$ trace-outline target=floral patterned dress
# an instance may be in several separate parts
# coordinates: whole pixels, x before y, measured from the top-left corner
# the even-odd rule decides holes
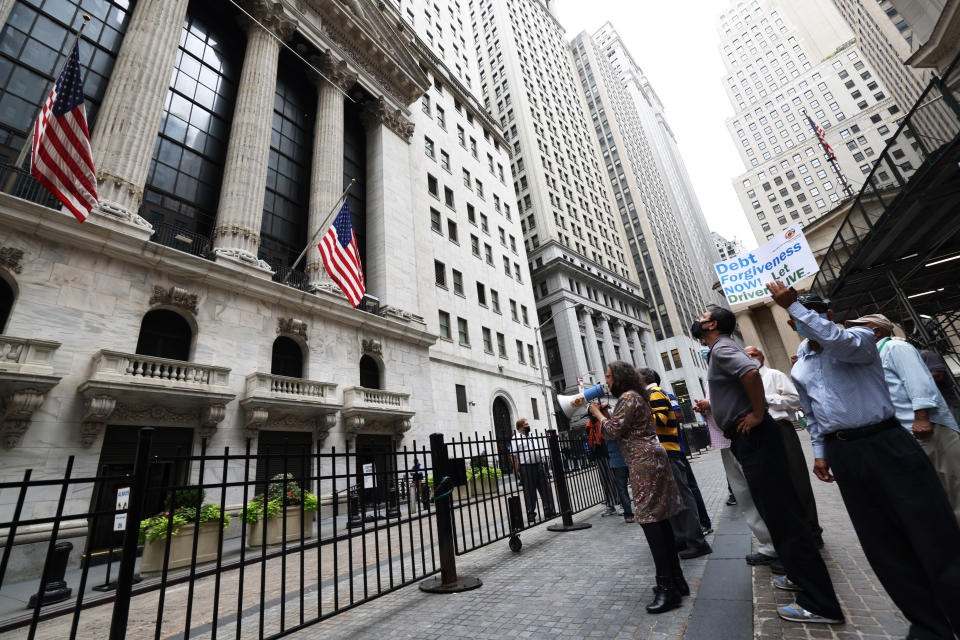
[[[601,428],[605,437],[616,439],[628,466],[636,521],[641,524],[657,522],[671,517],[684,509],[666,451],[659,442],[655,429],[655,419],[649,403],[636,391],[628,391],[621,395],[610,418],[601,422]]]

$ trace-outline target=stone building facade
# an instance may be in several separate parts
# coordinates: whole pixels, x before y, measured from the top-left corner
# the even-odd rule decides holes
[[[246,0],[239,11],[224,0],[118,0],[102,3],[82,36],[81,53],[100,205],[81,225],[14,168],[34,115],[50,89],[81,13],[75,0],[40,8],[28,0],[0,3],[5,47],[0,66],[0,155],[4,164],[0,198],[0,299],[2,312],[0,387],[4,409],[0,461],[5,479],[20,478],[27,467],[44,474],[62,474],[68,456],[75,456],[74,475],[129,472],[138,426],[156,427],[156,453],[197,453],[203,444],[213,450],[290,446],[292,451],[348,446],[379,466],[387,464],[391,448],[425,442],[431,432],[493,432],[505,439],[520,415],[542,429],[547,423],[539,386],[535,304],[512,192],[507,143],[452,69],[419,40],[392,4],[350,0]],[[355,310],[324,271],[316,244],[345,187],[364,266],[368,299]],[[70,494],[68,509],[92,507],[90,491]],[[49,511],[50,504],[37,494],[24,517]],[[86,524],[74,521],[60,536],[86,536]],[[444,168],[439,149],[459,150]],[[107,533],[95,541],[94,549],[112,544]],[[456,141],[459,127],[476,147]],[[437,107],[447,110],[447,122],[439,122]],[[305,262],[294,259],[309,244]],[[183,481],[197,469],[183,468]]]

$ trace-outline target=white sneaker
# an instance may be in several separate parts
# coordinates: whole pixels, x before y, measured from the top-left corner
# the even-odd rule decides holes
[[[601,512],[601,517],[605,517],[610,516],[617,515],[617,510],[612,507],[607,507],[607,508],[602,514]]]

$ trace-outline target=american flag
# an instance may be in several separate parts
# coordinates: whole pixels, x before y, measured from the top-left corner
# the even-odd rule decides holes
[[[365,282],[356,239],[352,226],[348,203],[345,201],[333,223],[318,245],[327,272],[338,285],[355,308],[365,295]]]
[[[827,153],[832,161],[836,161],[836,157],[831,147],[827,142],[825,137],[825,133],[821,127],[815,123],[809,115],[806,115],[807,119],[811,127],[816,133],[824,149]]]
[[[95,173],[92,158],[89,132],[87,127],[77,42],[69,55],[62,71],[35,124],[31,164],[31,174],[70,210],[80,222],[84,221],[88,213],[98,202]]]

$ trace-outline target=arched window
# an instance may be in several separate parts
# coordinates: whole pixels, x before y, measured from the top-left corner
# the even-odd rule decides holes
[[[367,355],[363,355],[360,361],[360,386],[372,389],[381,389],[380,370],[376,360]]]
[[[142,355],[146,355],[184,361],[189,361],[193,332],[187,321],[177,313],[169,310],[157,309],[147,313],[142,320],[136,353]]]
[[[4,279],[0,277],[0,333],[5,332],[10,313],[15,299],[15,292],[8,282]]]
[[[271,371],[272,374],[290,377],[299,378],[303,378],[303,353],[299,344],[294,340],[288,337],[280,336],[273,343]]]

